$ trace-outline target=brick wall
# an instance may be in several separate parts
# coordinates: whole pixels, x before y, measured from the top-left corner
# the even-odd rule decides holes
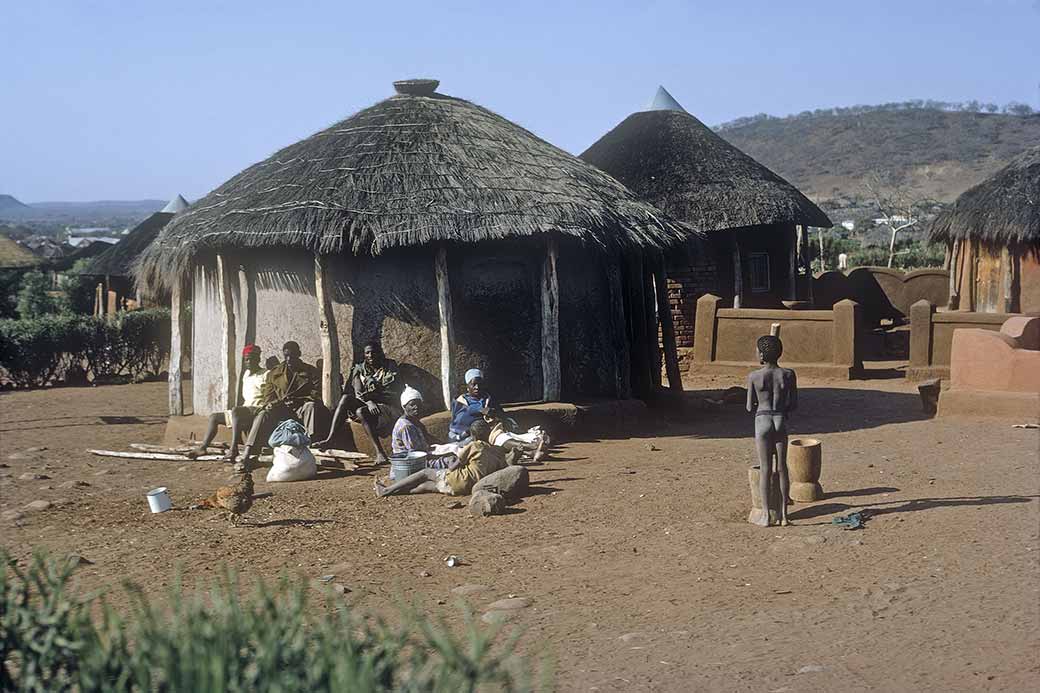
[[[715,262],[710,257],[702,256],[692,260],[669,266],[667,270],[668,298],[675,327],[677,348],[693,348],[697,300],[706,293],[718,293],[718,274]]]

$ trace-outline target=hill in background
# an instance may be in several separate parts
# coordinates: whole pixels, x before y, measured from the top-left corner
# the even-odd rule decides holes
[[[10,195],[6,194],[0,194],[0,219],[6,213],[18,214],[27,211],[31,212],[31,208]]]
[[[926,108],[859,107],[865,112],[829,114],[807,114],[782,118],[763,116],[742,119],[716,128],[718,134],[798,187],[802,192],[827,209],[867,207],[870,199],[867,185],[873,173],[877,171],[888,184],[901,187],[914,197],[933,199],[942,203],[952,202],[960,193],[992,174],[1014,156],[1040,141],[1040,114],[1024,115],[955,111]]]

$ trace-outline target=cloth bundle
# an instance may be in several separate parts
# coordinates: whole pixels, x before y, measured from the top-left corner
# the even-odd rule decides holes
[[[282,446],[290,446],[307,448],[311,442],[308,434],[305,428],[297,421],[293,419],[288,419],[279,423],[270,436],[268,440],[268,444],[272,449]]]

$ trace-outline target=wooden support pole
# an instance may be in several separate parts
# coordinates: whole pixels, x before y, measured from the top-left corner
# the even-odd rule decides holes
[[[798,275],[798,236],[800,235],[795,228],[790,235],[789,252],[789,274],[788,293],[789,299],[793,301],[798,299],[797,281]]]
[[[171,416],[184,416],[183,388],[181,373],[181,365],[183,353],[183,336],[185,323],[184,288],[184,280],[179,277],[175,280],[171,293],[171,333],[170,356],[168,377],[169,412]]]
[[[654,267],[654,278],[657,302],[657,314],[660,322],[665,364],[669,388],[674,391],[682,391],[683,387],[679,367],[674,325],[668,294],[667,279],[663,259]]]
[[[1002,249],[1001,256],[1001,265],[1003,276],[1003,312],[1007,313],[1011,313],[1013,309],[1013,281],[1014,277],[1013,266],[1013,256],[1006,244]]]
[[[331,289],[328,276],[327,257],[316,252],[314,273],[315,281],[315,294],[318,308],[319,324],[319,334],[321,343],[323,364],[322,375],[322,400],[330,410],[334,410],[340,399],[340,353],[338,333],[332,308]]]
[[[616,254],[607,257],[605,268],[609,293],[609,315],[615,367],[615,394],[618,399],[625,399],[631,397],[631,373],[629,341],[626,326],[625,301],[622,277],[624,259]]]
[[[733,308],[737,309],[741,308],[743,289],[743,279],[741,255],[739,242],[736,235],[737,232],[733,231],[733,246],[732,251],[734,278],[734,287]]]
[[[102,317],[104,314],[103,300],[104,302],[104,290],[103,283],[99,282],[95,288],[94,317]]]
[[[541,287],[542,328],[541,332],[542,346],[542,364],[543,400],[548,402],[559,401],[561,393],[560,349],[559,336],[559,292],[557,272],[558,248],[556,240],[551,238],[547,241],[547,249],[542,268]]]
[[[221,392],[224,409],[229,410],[238,405],[236,342],[236,326],[233,301],[232,280],[237,281],[237,273],[230,264],[225,254],[217,253],[217,269],[218,299],[220,304],[221,324],[221,345],[220,354],[223,385]]]
[[[644,304],[645,336],[649,358],[650,381],[654,388],[660,388],[662,384],[662,359],[659,336],[656,293],[653,273],[657,260],[653,255],[647,254],[644,259],[643,268],[643,296]]]
[[[453,396],[452,385],[454,381],[453,360],[454,329],[453,324],[453,314],[447,263],[446,249],[442,246],[436,253],[435,266],[440,324],[441,350],[441,368],[442,394],[445,408],[450,411]]]
[[[949,276],[949,286],[948,309],[955,309],[959,307],[959,271],[961,259],[960,254],[961,248],[960,239],[955,239],[952,243],[950,253]]]
[[[645,312],[643,270],[643,261],[639,250],[631,250],[625,260],[626,271],[627,311],[627,323],[629,340],[631,345],[631,356],[630,360],[632,391],[637,398],[646,398],[650,396],[652,388],[650,357],[645,328],[646,323]]]

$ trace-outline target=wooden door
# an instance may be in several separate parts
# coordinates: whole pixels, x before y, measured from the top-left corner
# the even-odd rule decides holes
[[[976,301],[975,308],[976,312],[995,313],[1004,313],[1003,276],[1001,256],[985,246],[977,244],[975,248],[976,268],[975,276],[976,288]]]

